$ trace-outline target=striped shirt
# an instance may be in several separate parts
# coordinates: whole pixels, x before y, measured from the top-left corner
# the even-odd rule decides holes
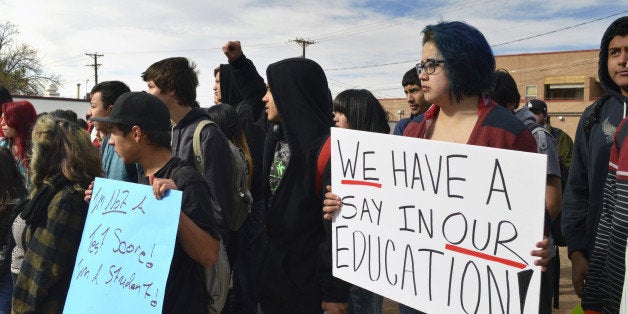
[[[619,313],[623,289],[625,271],[625,262],[626,240],[628,236],[628,144],[628,128],[627,119],[623,119],[615,134],[615,140],[612,146],[609,164],[609,171],[604,190],[604,199],[594,246],[590,260],[588,274],[583,292],[582,307],[586,310],[602,311],[604,313]]]

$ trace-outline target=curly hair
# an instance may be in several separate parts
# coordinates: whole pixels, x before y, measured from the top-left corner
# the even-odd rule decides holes
[[[481,95],[486,91],[490,91],[494,84],[494,74],[496,63],[493,53],[483,34],[475,28],[463,22],[453,21],[451,22],[441,22],[434,25],[427,25],[423,31],[423,44],[430,42],[434,44],[442,55],[445,62],[450,90],[455,96],[459,103],[465,96]]]
[[[31,179],[34,193],[43,185],[45,181],[61,174],[70,181],[80,190],[84,190],[96,176],[100,176],[102,172],[101,159],[98,151],[92,144],[89,133],[72,122],[62,119],[56,119],[49,115],[44,115],[38,119],[33,129],[32,138],[33,143],[31,163]]]

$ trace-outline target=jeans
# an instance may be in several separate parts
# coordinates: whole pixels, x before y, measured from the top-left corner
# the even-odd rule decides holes
[[[553,256],[550,260],[547,266],[546,265],[547,270],[541,274],[540,300],[539,301],[539,314],[550,314],[552,311],[552,301],[554,288],[553,281],[553,276],[555,271],[557,271],[555,262],[556,256]]]
[[[368,290],[359,287],[354,285],[350,289],[350,294],[348,310],[348,314],[381,314],[382,312],[383,297]]]
[[[231,232],[229,255],[232,266],[233,278],[233,290],[222,313],[234,313],[253,314],[258,312],[258,304],[256,294],[256,287],[253,264],[257,262],[254,258],[254,249],[253,244],[264,231],[264,200],[253,202],[251,212],[239,230],[235,232]]]
[[[0,314],[11,314],[11,307],[13,287],[13,281],[10,272],[6,273],[0,280]]]

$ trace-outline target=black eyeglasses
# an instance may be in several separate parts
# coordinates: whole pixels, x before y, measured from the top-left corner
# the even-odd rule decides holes
[[[424,62],[421,62],[417,64],[416,65],[416,69],[417,75],[420,75],[422,71],[426,71],[424,72],[429,75],[434,74],[439,64],[442,64],[446,62],[443,60],[432,59],[428,59]]]

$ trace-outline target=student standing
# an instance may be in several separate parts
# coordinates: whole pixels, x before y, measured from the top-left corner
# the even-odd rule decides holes
[[[260,248],[263,253],[258,260],[260,267],[258,292],[262,309],[266,313],[320,313],[324,310],[331,314],[345,312],[349,285],[331,275],[331,254],[330,249],[331,229],[329,222],[324,223],[320,217],[324,184],[319,185],[316,178],[318,154],[324,142],[328,138],[332,121],[332,103],[326,77],[321,67],[313,61],[305,58],[290,58],[272,64],[267,67],[268,90],[264,98],[268,119],[273,125],[267,134],[264,155],[264,175],[267,194],[266,241]],[[328,183],[330,179],[329,166],[320,180]]]
[[[390,127],[388,123],[388,115],[374,95],[370,91],[362,89],[350,89],[342,92],[337,95],[333,102],[334,117],[335,127],[387,134],[390,134]],[[348,306],[348,313],[355,314],[363,313],[366,314],[377,314],[382,312],[383,297],[368,290],[352,285],[350,289],[350,294]]]
[[[425,113],[409,123],[404,132],[404,136],[459,143],[532,152],[536,152],[536,144],[534,138],[522,123],[508,111],[485,97],[484,92],[490,90],[494,81],[495,61],[492,51],[482,33],[466,23],[454,21],[428,25],[423,31],[423,45],[421,61],[416,67],[426,102],[434,104]],[[330,192],[326,194],[324,210],[326,219],[331,219],[331,214],[340,208],[341,202],[339,197],[331,192],[331,187],[327,187]],[[549,249],[549,242],[547,238],[535,245],[542,249],[533,251],[532,255],[542,258],[534,263],[544,268],[548,261]],[[410,313],[417,311],[406,308]]]
[[[208,313],[208,295],[205,286],[204,267],[211,267],[218,258],[219,234],[214,218],[212,206],[217,206],[204,179],[193,166],[187,165],[180,159],[172,156],[170,149],[170,122],[168,109],[159,98],[144,92],[133,92],[124,94],[118,98],[109,117],[92,118],[92,120],[110,123],[110,143],[125,163],[138,163],[144,171],[140,173],[140,183],[152,185],[155,196],[160,199],[168,189],[177,189],[183,191],[181,210],[174,252],[164,294],[163,313]]]
[[[568,179],[563,198],[562,230],[567,244],[569,257],[572,264],[572,278],[574,289],[577,295],[582,297],[583,306],[589,302],[593,308],[600,308],[600,300],[594,296],[590,299],[582,291],[584,286],[603,200],[603,190],[608,171],[608,164],[613,136],[621,120],[626,117],[628,98],[628,70],[627,65],[628,57],[626,53],[628,36],[628,17],[624,16],[616,20],[608,27],[603,36],[600,45],[598,69],[600,83],[606,94],[593,104],[586,108],[581,117],[577,127]]]
[[[196,163],[193,147],[193,136],[195,129],[199,122],[208,118],[207,112],[200,108],[196,100],[196,89],[198,85],[198,79],[195,64],[182,57],[172,57],[153,63],[141,76],[148,85],[148,92],[160,98],[166,105],[170,113],[170,118],[172,123],[171,136],[172,141],[171,145],[172,155],[192,164]],[[222,240],[228,245],[229,227],[233,207],[232,192],[232,167],[228,140],[215,124],[209,124],[202,128],[200,135],[201,143],[201,152],[204,164],[202,174],[209,186],[211,193],[219,206],[213,208]]]
[[[12,307],[13,313],[60,313],[63,309],[87,213],[87,204],[83,200],[84,191],[95,178],[102,173],[99,152],[93,147],[88,132],[71,122],[43,115],[34,126],[32,139],[33,144],[30,168],[32,186],[28,202],[20,215],[25,221],[25,226],[20,239],[24,241],[21,245],[26,249],[21,267],[14,289]]]

